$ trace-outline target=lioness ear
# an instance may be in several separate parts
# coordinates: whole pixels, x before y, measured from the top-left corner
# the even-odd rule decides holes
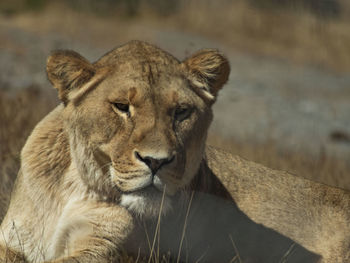
[[[215,101],[218,92],[227,81],[230,73],[230,68],[228,60],[220,53],[214,49],[206,49],[200,51],[196,53],[191,57],[187,59],[182,63],[186,68],[189,75],[188,77],[190,81],[194,88],[199,90],[205,97],[211,101]]]
[[[79,54],[73,51],[67,50],[59,50],[54,52],[47,58],[47,74],[50,81],[58,91],[58,95],[61,100],[66,104],[68,103],[70,91],[80,88],[84,84],[86,83],[94,76],[95,72],[93,65]]]

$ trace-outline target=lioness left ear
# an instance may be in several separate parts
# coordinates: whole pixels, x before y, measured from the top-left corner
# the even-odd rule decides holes
[[[206,49],[200,51],[196,53],[191,57],[185,60],[182,64],[185,68],[188,74],[188,78],[192,86],[200,92],[200,94],[205,96],[205,98],[213,102],[215,101],[218,92],[223,86],[227,81],[229,76],[230,70],[229,62],[221,53],[214,49]]]
[[[69,95],[72,91],[76,91],[78,89],[84,84],[88,82],[95,74],[95,70],[92,64],[76,52],[69,50],[59,50],[54,52],[47,58],[47,74],[50,81],[58,91],[59,98],[66,104],[68,103],[69,99]]]

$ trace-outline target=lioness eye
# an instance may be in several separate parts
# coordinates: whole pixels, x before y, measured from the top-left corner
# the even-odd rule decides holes
[[[174,116],[177,121],[182,121],[186,119],[190,116],[191,112],[191,109],[190,108],[180,107],[175,110],[175,116]]]
[[[118,103],[113,103],[113,106],[118,110],[124,113],[129,113],[129,106],[128,104]]]

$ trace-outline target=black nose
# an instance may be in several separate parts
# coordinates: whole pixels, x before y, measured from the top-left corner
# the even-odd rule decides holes
[[[164,165],[168,164],[174,160],[174,156],[167,158],[158,159],[148,156],[143,156],[139,153],[136,150],[135,153],[136,158],[145,163],[151,170],[153,175],[155,175],[158,170]]]

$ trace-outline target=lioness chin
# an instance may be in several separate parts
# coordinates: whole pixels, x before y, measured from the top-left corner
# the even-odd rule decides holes
[[[7,213],[1,225],[0,246],[0,262],[103,262],[120,261],[120,251],[125,251],[141,255],[170,252],[178,261],[226,262],[235,258],[238,250],[242,259],[251,262],[272,262],[280,259],[294,242],[299,243],[297,256],[290,262],[307,262],[321,258],[325,262],[350,262],[349,193],[258,165],[205,146],[208,128],[212,119],[212,107],[219,91],[228,79],[230,70],[228,60],[215,49],[202,50],[182,62],[155,46],[139,41],[132,41],[107,53],[93,64],[73,51],[56,51],[47,59],[47,73],[62,102],[38,124],[28,139],[21,153],[21,166]]]

